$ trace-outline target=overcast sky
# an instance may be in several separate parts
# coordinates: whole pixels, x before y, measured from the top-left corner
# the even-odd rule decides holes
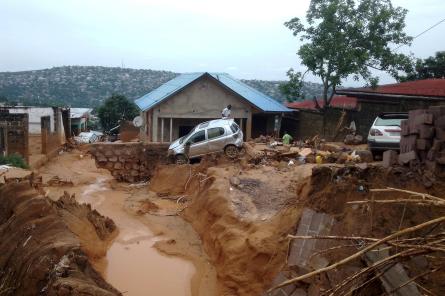
[[[295,54],[300,41],[282,24],[294,16],[304,17],[310,0],[226,0],[222,1],[198,0],[0,0],[0,71],[13,71],[48,68],[65,65],[86,65],[119,66],[123,63],[125,67],[173,71],[178,72],[213,71],[227,72],[239,78],[279,80],[286,78],[285,73],[290,67],[302,69]],[[393,0],[393,4],[406,7],[409,11],[406,21],[408,33],[414,36],[445,17],[445,0]],[[411,47],[399,49],[404,52],[413,52],[416,56],[424,58],[445,49],[445,22],[436,28],[416,39]],[[382,76],[383,82],[391,82],[390,78]]]

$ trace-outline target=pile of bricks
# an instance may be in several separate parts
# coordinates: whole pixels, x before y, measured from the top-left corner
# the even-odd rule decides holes
[[[409,115],[408,119],[401,122],[401,130],[400,153],[398,157],[396,152],[387,150],[384,154],[384,164],[388,166],[397,163],[401,165],[410,165],[411,168],[424,167],[428,170],[436,174],[445,173],[445,106],[432,106],[427,109],[421,109],[409,111]]]

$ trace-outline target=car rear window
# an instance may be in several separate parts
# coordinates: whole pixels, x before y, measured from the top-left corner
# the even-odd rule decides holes
[[[378,117],[375,124],[377,126],[399,126],[400,128],[401,122],[404,119],[402,118],[384,118]]]
[[[239,129],[238,125],[236,123],[232,123],[230,127],[233,133],[236,133]]]
[[[225,131],[224,128],[220,127],[215,127],[217,128],[209,128],[207,131],[208,135],[208,139],[216,138],[221,136],[224,135]]]

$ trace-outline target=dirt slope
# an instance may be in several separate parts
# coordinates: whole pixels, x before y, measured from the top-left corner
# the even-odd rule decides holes
[[[85,253],[82,249],[81,241],[70,229],[77,219],[83,219],[78,214],[90,216],[91,228],[107,237],[113,227],[111,222],[84,206],[75,205],[67,196],[57,203],[39,195],[28,183],[22,183],[6,185],[0,188],[0,254],[0,295],[97,295],[103,296],[120,295],[120,293],[104,281],[92,268]]]

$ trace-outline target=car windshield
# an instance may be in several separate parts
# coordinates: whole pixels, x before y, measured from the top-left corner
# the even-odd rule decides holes
[[[179,143],[182,144],[186,138],[187,138],[195,131],[196,127],[194,128],[187,134],[179,139]]]
[[[405,118],[383,118],[379,117],[376,122],[375,125],[378,126],[401,126],[401,121]]]

